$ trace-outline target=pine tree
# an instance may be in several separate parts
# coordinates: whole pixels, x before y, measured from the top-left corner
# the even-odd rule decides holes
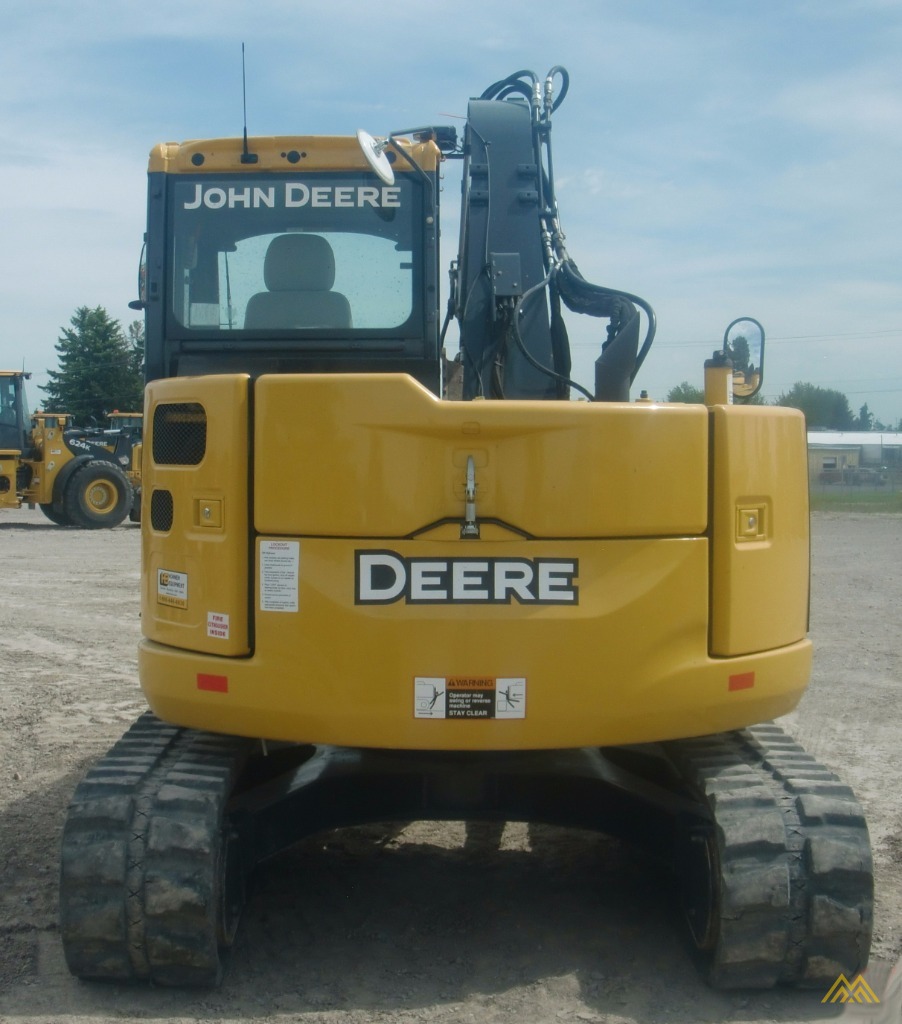
[[[866,402],[860,409],[858,417],[855,423],[855,428],[860,431],[870,431],[875,429],[874,415],[870,411]]]
[[[135,320],[129,324],[127,330],[131,369],[138,379],[143,389],[144,369],[144,347],[145,337],[143,321]],[[135,406],[135,411],[141,411],[141,405]]]
[[[107,414],[114,409],[135,410],[142,408],[143,390],[140,345],[144,337],[139,325],[131,324],[127,338],[119,322],[111,318],[105,309],[99,306],[93,309],[84,306],[78,308],[56,344],[60,370],[48,372],[49,383],[41,388],[46,394],[45,408],[49,411],[69,412],[77,425],[105,425]]]

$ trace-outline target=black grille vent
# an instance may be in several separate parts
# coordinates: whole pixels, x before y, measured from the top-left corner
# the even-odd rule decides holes
[[[158,405],[154,411],[153,432],[153,459],[157,465],[197,465],[203,460],[206,446],[207,418],[204,408],[199,403],[174,403]]]
[[[171,529],[173,521],[173,496],[168,490],[153,490],[151,497],[151,525],[154,531],[167,532]]]

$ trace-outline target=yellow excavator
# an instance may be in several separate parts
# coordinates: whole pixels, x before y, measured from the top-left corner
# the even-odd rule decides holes
[[[805,422],[796,410],[746,404],[763,380],[764,330],[753,318],[738,318],[705,366],[705,404],[665,404],[629,392],[655,337],[654,311],[637,295],[587,282],[566,250],[555,193],[550,124],[570,85],[563,67],[542,78],[526,70],[497,81],[470,102],[463,137],[443,125],[348,137],[249,137],[160,144],[150,152],[146,259],[140,279],[146,323],[140,680],[150,708],[77,787],[64,825],[60,928],[69,970],[81,977],[204,987],[220,980],[253,866],[318,830],[378,820],[522,820],[587,827],[649,848],[676,880],[690,940],[706,977],[717,987],[825,986],[867,964],[872,922],[872,869],[867,827],[854,793],[771,721],[795,708],[809,680],[809,548]],[[439,210],[443,165],[462,161],[462,225],[445,314],[440,301]],[[605,324],[593,382],[573,380],[564,308]],[[458,401],[447,398],[442,346],[451,320],[459,324]]]

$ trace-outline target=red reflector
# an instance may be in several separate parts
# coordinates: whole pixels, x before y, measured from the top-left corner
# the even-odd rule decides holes
[[[741,690],[753,687],[755,683],[755,672],[749,672],[747,673],[737,674],[729,677],[728,686],[729,691]]]
[[[223,693],[228,692],[228,677],[226,676],[198,673],[197,676],[197,689]]]

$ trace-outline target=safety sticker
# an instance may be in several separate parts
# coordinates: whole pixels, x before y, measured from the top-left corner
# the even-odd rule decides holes
[[[188,608],[188,574],[171,570],[159,569],[157,573],[157,602],[171,607]]]
[[[217,613],[208,611],[207,616],[207,636],[219,639],[229,639],[230,632],[229,619],[229,614]]]
[[[415,677],[414,714],[416,718],[441,719],[523,719],[526,715],[526,678],[520,677]]]
[[[270,541],[260,541],[260,611],[298,612],[299,541]]]

